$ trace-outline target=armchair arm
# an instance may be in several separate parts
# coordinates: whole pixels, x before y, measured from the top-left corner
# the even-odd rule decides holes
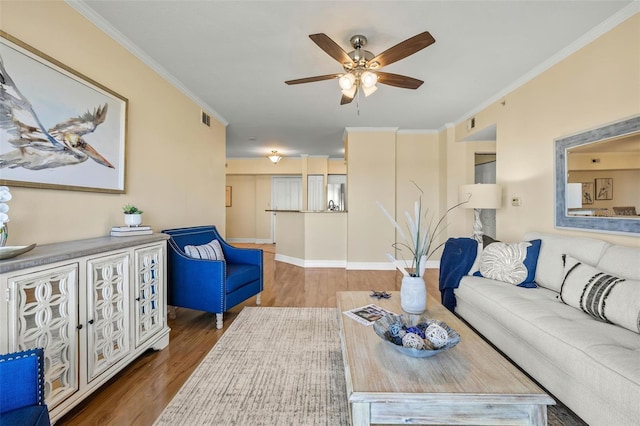
[[[168,304],[212,312],[222,312],[224,307],[226,265],[224,261],[217,261],[191,258],[187,256],[176,245],[174,241],[168,240]]]
[[[220,243],[226,260],[230,263],[236,263],[256,265],[260,266],[262,270],[263,258],[262,249],[244,248],[234,247],[226,242],[220,235],[214,226],[213,231],[214,236]]]
[[[0,355],[0,390],[0,414],[30,406],[44,405],[44,354],[42,349],[38,348],[25,351]]]

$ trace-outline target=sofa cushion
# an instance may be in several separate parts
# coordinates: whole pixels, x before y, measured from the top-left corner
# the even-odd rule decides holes
[[[596,266],[603,271],[628,279],[640,281],[640,247],[629,247],[613,245],[608,247],[598,262]]]
[[[574,307],[580,309],[598,320],[619,325],[640,334],[640,282],[626,279],[605,273],[568,255],[565,258],[565,274],[561,289],[560,300],[564,303]]]
[[[219,240],[215,239],[206,244],[197,246],[193,245],[186,245],[184,248],[184,252],[190,257],[198,259],[213,260],[219,260],[224,261],[225,259]]]
[[[497,241],[490,241],[484,240],[484,248],[480,257],[479,271],[481,276],[525,287],[537,287],[534,282],[541,241],[537,240],[513,243],[505,243]]]
[[[568,254],[588,264],[596,265],[603,254],[610,244],[601,240],[586,238],[569,237],[556,234],[547,234],[535,232],[531,232],[524,235],[526,240],[541,239],[541,245],[536,272],[535,282],[539,285],[555,291],[559,293],[561,288],[562,279],[564,275],[564,267],[562,257],[563,254]]]
[[[256,265],[244,264],[235,264],[227,263],[226,273],[227,277],[226,282],[226,292],[229,293],[249,283],[259,280],[260,276],[260,267]]]

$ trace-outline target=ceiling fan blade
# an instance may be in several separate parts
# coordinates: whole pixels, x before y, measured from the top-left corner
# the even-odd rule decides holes
[[[320,76],[310,77],[292,80],[285,81],[286,84],[291,85],[298,84],[307,83],[332,79],[337,78],[343,75],[341,72],[337,74],[322,75]]]
[[[383,72],[376,72],[378,78],[378,82],[384,84],[396,87],[410,89],[416,89],[420,87],[423,83],[423,81],[411,77],[395,74]]]
[[[354,62],[345,51],[334,41],[324,33],[317,34],[308,35],[320,48],[337,61],[341,64],[349,63],[350,64]]]
[[[380,65],[377,67],[382,67],[403,59],[421,50],[434,43],[435,39],[427,30],[402,42],[390,48],[373,58],[370,63],[376,62]]]

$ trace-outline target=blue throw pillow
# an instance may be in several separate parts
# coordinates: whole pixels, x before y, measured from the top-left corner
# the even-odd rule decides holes
[[[475,275],[497,280],[516,285],[520,287],[533,288],[537,287],[535,280],[537,262],[541,245],[540,239],[525,242],[511,243],[505,243],[493,240],[486,237],[483,242],[484,247],[480,260],[480,270]]]

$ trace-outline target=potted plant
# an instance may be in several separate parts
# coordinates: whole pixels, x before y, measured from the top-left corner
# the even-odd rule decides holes
[[[404,311],[410,314],[422,314],[426,309],[427,297],[425,283],[423,278],[426,262],[444,243],[433,247],[437,237],[443,231],[442,226],[448,213],[460,205],[465,204],[468,200],[457,204],[449,208],[437,222],[434,228],[430,225],[434,222],[427,220],[428,210],[423,211],[422,204],[422,189],[413,182],[420,192],[420,195],[414,206],[414,216],[412,217],[409,212],[404,212],[407,221],[408,237],[400,225],[378,201],[377,204],[385,215],[395,227],[402,241],[396,243],[392,245],[401,255],[403,249],[409,252],[411,256],[411,272],[407,272],[405,268],[399,265],[397,261],[390,253],[386,254],[389,259],[403,274],[401,289],[401,306]]]
[[[135,206],[131,204],[126,204],[128,205],[123,206],[124,217],[124,221],[127,226],[138,226],[142,224],[142,215],[143,211],[139,209]]]

